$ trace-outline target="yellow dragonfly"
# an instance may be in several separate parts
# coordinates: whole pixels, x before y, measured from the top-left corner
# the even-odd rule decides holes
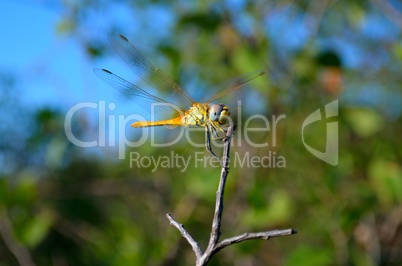
[[[135,128],[159,126],[197,126],[205,128],[206,148],[215,158],[219,159],[212,150],[211,145],[211,133],[213,139],[223,140],[222,133],[226,133],[227,129],[231,122],[229,107],[220,103],[211,103],[214,101],[240,88],[246,83],[263,74],[262,72],[249,78],[241,79],[235,81],[228,87],[216,93],[211,97],[201,102],[197,102],[192,99],[185,90],[157,68],[152,65],[123,35],[117,34],[113,34],[109,36],[112,45],[121,57],[130,67],[139,78],[150,86],[149,92],[129,82],[108,70],[98,68],[94,69],[94,73],[107,83],[143,107],[151,107],[151,104],[158,103],[159,111],[153,114],[162,120],[155,121],[138,121],[130,125]],[[163,95],[159,97],[153,93]]]

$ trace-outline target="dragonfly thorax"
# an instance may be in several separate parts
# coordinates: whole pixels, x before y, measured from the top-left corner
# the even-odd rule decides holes
[[[182,118],[181,120],[181,124],[185,126],[205,126],[206,124],[206,118],[208,106],[205,104],[194,104],[186,113]]]
[[[212,104],[212,105],[201,103],[196,103],[188,110],[181,120],[181,124],[185,126],[205,126],[212,122],[218,125],[222,125],[227,123],[228,117],[230,114],[228,107],[222,104]]]

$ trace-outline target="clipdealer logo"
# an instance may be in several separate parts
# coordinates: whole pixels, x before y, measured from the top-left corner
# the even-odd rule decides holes
[[[305,142],[304,135],[304,129],[309,125],[320,120],[338,116],[338,99],[332,102],[325,105],[324,112],[325,116],[326,117],[322,118],[321,113],[321,109],[318,109],[309,115],[304,121],[302,127],[302,139],[303,143],[307,150],[311,153],[316,157],[329,164],[334,166],[338,165],[338,122],[326,122],[326,145],[325,150],[326,151],[322,152],[313,148]]]

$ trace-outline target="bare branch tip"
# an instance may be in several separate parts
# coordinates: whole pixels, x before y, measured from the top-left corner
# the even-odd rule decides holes
[[[167,213],[166,216],[169,221],[171,226],[176,226],[177,223],[174,219],[170,214],[171,213]]]

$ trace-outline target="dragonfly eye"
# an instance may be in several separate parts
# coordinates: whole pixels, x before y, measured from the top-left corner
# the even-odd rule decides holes
[[[209,113],[209,118],[213,121],[217,121],[222,124],[228,119],[224,117],[226,117],[230,115],[230,114],[228,110],[228,107],[222,104],[213,104],[210,106]]]

